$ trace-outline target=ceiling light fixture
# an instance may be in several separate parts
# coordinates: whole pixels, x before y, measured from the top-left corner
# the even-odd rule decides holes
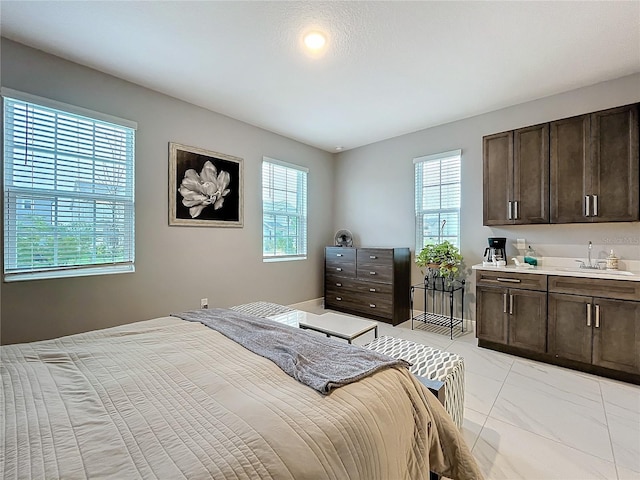
[[[342,151],[343,149],[343,147],[341,146],[336,146],[335,149],[337,151]]]
[[[314,31],[307,33],[304,37],[304,43],[307,48],[308,49],[313,52],[317,52],[325,46],[326,42],[326,36],[320,32]]]

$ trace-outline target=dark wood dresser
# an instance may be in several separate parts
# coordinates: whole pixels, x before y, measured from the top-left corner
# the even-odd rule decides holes
[[[396,325],[409,319],[410,291],[410,248],[369,248],[325,247],[325,308],[331,309],[362,316]]]

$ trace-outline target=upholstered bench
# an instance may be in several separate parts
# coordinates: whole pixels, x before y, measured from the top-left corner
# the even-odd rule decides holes
[[[464,412],[464,361],[461,356],[407,340],[386,336],[381,336],[363,347],[388,355],[395,358],[404,359],[413,365],[409,369],[414,375],[431,380],[439,381],[444,383],[444,407],[458,427],[462,429],[462,424]],[[427,382],[422,382],[429,386]]]
[[[230,309],[243,313],[259,317],[266,318],[285,313],[293,312],[294,310],[286,306],[278,304],[261,301],[255,302],[230,307]]]

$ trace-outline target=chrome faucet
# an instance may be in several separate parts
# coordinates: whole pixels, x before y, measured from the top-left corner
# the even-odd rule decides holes
[[[580,263],[579,268],[584,269],[600,269],[599,263],[605,263],[605,260],[593,262],[592,259],[592,248],[593,246],[591,241],[589,241],[588,246],[588,257],[586,265],[583,260],[577,260],[575,261]]]

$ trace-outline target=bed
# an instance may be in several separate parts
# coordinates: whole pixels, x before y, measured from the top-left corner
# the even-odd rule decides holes
[[[482,478],[461,436],[440,404],[406,368],[390,367],[324,394],[293,379],[269,359],[251,352],[226,336],[198,322],[166,317],[51,340],[1,347],[2,396],[0,478],[66,478],[257,479],[427,479],[431,470],[455,479]]]

